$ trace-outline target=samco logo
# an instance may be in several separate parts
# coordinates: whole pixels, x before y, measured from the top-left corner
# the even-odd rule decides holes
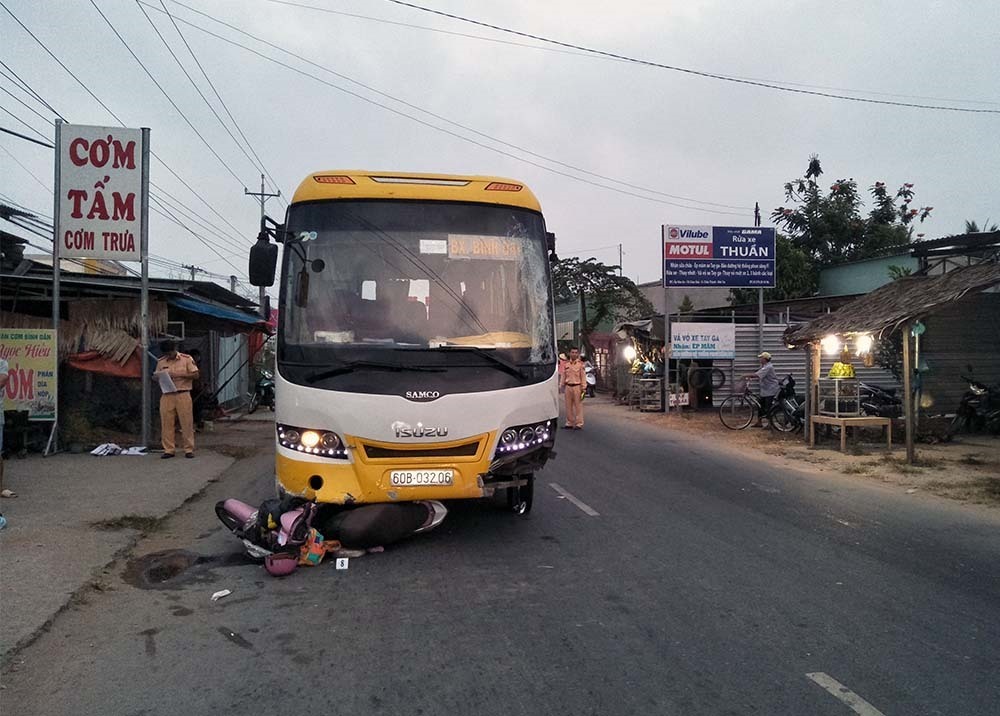
[[[440,391],[423,390],[421,391],[406,391],[403,396],[409,400],[420,401],[427,401],[439,398],[441,395]]]

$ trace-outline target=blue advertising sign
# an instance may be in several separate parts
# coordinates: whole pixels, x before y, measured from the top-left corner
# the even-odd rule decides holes
[[[775,230],[771,227],[728,227],[663,225],[663,258],[664,262],[663,285],[667,287],[709,287],[772,288],[775,284]]]

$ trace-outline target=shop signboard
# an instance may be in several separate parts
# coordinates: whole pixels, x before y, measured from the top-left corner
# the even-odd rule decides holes
[[[8,363],[8,382],[2,392],[3,410],[28,411],[30,420],[45,421],[55,420],[57,399],[55,331],[49,329],[0,329],[0,358]]]
[[[59,255],[63,258],[87,258],[138,262],[141,258],[140,239],[142,224],[143,168],[143,142],[141,129],[63,124],[58,135],[58,227]]]
[[[675,225],[663,225],[662,230],[663,260],[663,287],[707,287],[772,288],[775,284],[775,231],[773,227],[730,227]]]
[[[735,359],[736,353],[735,324],[731,323],[670,323],[671,357],[677,359]]]

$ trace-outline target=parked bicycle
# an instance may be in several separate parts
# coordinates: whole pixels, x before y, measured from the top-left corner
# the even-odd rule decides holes
[[[766,420],[771,428],[779,432],[792,432],[801,428],[804,421],[804,413],[795,393],[795,381],[789,374],[781,383],[781,389],[766,414],[762,414],[763,408],[760,398],[751,391],[749,381],[744,381],[743,393],[731,395],[723,401],[719,408],[720,421],[727,429],[738,430],[744,429],[756,422]]]

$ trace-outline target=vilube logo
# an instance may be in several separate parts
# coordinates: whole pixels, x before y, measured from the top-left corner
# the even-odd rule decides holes
[[[414,401],[430,401],[439,398],[441,395],[440,391],[426,390],[421,390],[417,391],[405,391],[404,396],[406,399]]]

